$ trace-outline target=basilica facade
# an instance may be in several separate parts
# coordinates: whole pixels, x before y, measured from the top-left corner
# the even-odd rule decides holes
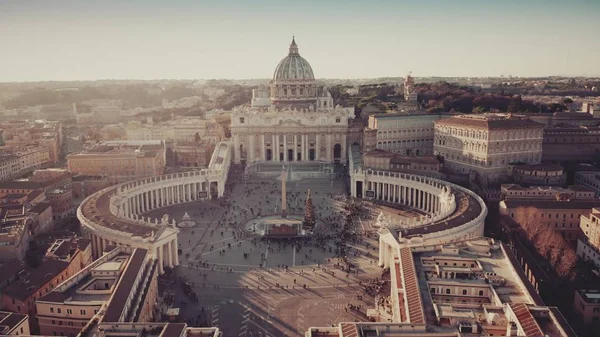
[[[327,88],[317,86],[311,65],[299,54],[297,45],[293,39],[287,56],[280,61],[276,68],[268,89],[262,88],[253,90],[252,105],[236,107],[232,112],[231,131],[234,147],[234,163],[275,162],[309,162],[346,163],[347,137],[349,121],[354,118],[354,107],[346,108],[334,106],[332,97]]]

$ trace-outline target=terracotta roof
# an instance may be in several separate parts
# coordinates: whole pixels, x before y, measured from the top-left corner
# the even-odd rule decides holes
[[[186,327],[186,323],[168,323],[163,330],[160,336],[163,337],[180,337],[183,333]]]
[[[529,128],[543,129],[544,125],[529,119],[522,119],[517,117],[505,118],[493,118],[478,117],[456,116],[435,121],[436,125],[442,125],[466,127],[494,130]]]
[[[526,337],[543,337],[544,333],[529,310],[526,304],[522,303],[511,303],[509,304],[516,316],[518,321],[524,332]]]
[[[400,258],[402,265],[402,271],[405,288],[404,290],[406,294],[409,318],[410,323],[417,324],[425,324],[425,318],[418,283],[417,275],[411,250],[410,248],[400,248]]]
[[[340,327],[342,332],[341,336],[344,337],[359,337],[358,329],[354,323],[340,323]]]

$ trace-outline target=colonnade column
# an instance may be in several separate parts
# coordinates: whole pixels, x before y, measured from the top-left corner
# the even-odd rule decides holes
[[[175,239],[171,241],[171,262],[173,266],[177,266],[179,265],[178,252],[178,241],[176,236]]]
[[[163,245],[161,249],[165,250],[166,252],[164,261],[169,268],[172,268],[173,266],[171,260],[172,262],[171,255],[172,252],[171,247],[171,242],[170,240],[167,244]]]

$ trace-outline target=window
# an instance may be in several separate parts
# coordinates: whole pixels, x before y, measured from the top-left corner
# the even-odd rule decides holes
[[[240,124],[244,124],[245,122],[245,118],[244,117],[240,117],[239,122],[240,120]]]
[[[452,289],[447,288],[446,290],[446,294],[450,294],[451,290]]]
[[[338,116],[336,119],[336,123],[340,123],[341,121],[341,120]]]
[[[467,295],[467,290],[465,289],[466,290],[462,290],[462,295]]]
[[[57,308],[57,313],[61,313],[61,308]]]
[[[483,296],[484,295],[484,291],[483,290],[479,290],[479,296]]]
[[[83,309],[81,310],[80,311],[81,316],[82,315],[86,315],[86,311],[87,310]]]
[[[72,314],[72,309],[66,309],[67,313],[68,314]]]
[[[52,320],[52,323],[53,325],[56,324],[55,320]]]
[[[54,313],[54,308],[52,307],[50,307],[50,312],[53,313]]]

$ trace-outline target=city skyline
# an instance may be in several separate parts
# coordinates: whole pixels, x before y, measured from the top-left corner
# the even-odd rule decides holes
[[[156,1],[133,1],[126,4],[113,1],[98,3],[83,1],[56,1],[51,4],[41,1],[11,1],[0,3],[0,30],[14,34],[0,37],[4,52],[0,57],[4,69],[0,74],[1,82],[115,79],[242,79],[271,77],[274,64],[287,55],[287,48],[294,34],[301,55],[312,64],[316,78],[367,78],[404,76],[410,71],[419,76],[461,77],[514,76],[600,76],[600,47],[593,42],[599,25],[593,14],[600,10],[600,4],[589,1],[545,1],[486,3],[467,1],[451,4],[439,1],[423,1],[416,4],[405,1],[344,2],[328,1],[311,1],[297,2],[264,0],[251,3],[235,0],[220,1],[178,1],[172,4]]]

